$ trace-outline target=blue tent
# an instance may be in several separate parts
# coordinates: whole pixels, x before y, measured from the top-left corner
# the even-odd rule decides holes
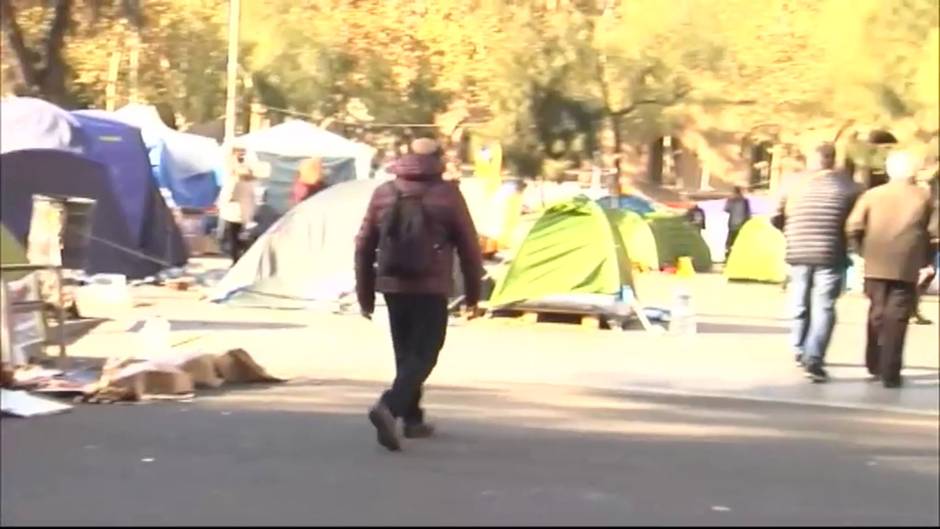
[[[135,277],[151,275],[163,268],[158,262],[179,266],[186,262],[186,250],[180,231],[150,175],[146,152],[137,129],[123,124],[91,117],[71,114],[45,101],[29,98],[16,98],[3,101],[0,113],[3,133],[0,148],[5,157],[3,173],[4,204],[3,219],[19,227],[7,226],[24,242],[28,230],[32,204],[32,194],[68,195],[92,198],[98,201],[92,234],[129,250],[146,255],[149,259],[111,248],[103,243],[93,243],[89,272],[113,272]],[[75,159],[99,163],[82,170],[69,168],[69,163],[82,164]],[[55,152],[74,155],[66,160],[53,156]],[[21,152],[29,153],[25,158],[5,156]],[[99,184],[98,170],[104,168],[104,182]],[[32,182],[29,175],[42,174],[38,181]],[[9,202],[8,197],[18,196],[22,202]],[[78,193],[75,186],[81,188],[87,184],[87,188]]]
[[[598,204],[607,209],[615,209],[632,211],[642,216],[653,213],[656,210],[651,202],[643,198],[633,195],[625,194],[619,196],[619,201],[612,196],[606,196],[597,200]]]
[[[151,175],[147,152],[137,128],[115,121],[79,114],[77,119],[91,139],[89,158],[108,167],[111,184],[119,199],[130,229],[130,234],[137,247],[145,254],[175,266],[182,266],[187,261],[187,250],[181,233],[172,214]]]
[[[96,239],[89,242],[85,271],[90,274],[101,273],[122,273],[133,279],[152,275],[163,268],[152,261],[141,259],[113,246],[128,248],[134,247],[118,198],[110,184],[107,167],[86,158],[68,152],[49,150],[20,150],[0,154],[0,217],[3,223],[21,244],[26,244],[31,220],[34,195],[62,195],[92,199],[96,201],[91,233]]]
[[[223,174],[221,149],[214,140],[202,136],[179,132],[167,126],[162,120],[154,107],[143,105],[128,105],[114,112],[95,110],[78,111],[74,114],[107,119],[131,125],[140,129],[142,138],[147,149],[153,174],[160,187],[169,190],[174,202],[181,207],[206,208],[214,205],[220,189]]]

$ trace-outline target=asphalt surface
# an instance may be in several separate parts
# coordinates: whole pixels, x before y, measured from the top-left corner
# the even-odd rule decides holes
[[[436,439],[407,442],[403,453],[389,453],[378,447],[364,411],[381,389],[376,384],[336,380],[302,381],[201,396],[192,402],[83,406],[60,416],[0,420],[0,520],[1,524],[140,525],[334,525],[566,525],[743,525],[747,524],[828,525],[938,525],[938,418],[699,397],[651,396],[551,386],[431,387],[427,395],[429,413],[441,430]]]

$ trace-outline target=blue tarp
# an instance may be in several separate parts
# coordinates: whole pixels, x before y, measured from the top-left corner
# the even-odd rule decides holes
[[[129,105],[114,112],[95,110],[79,111],[75,114],[108,119],[125,123],[140,128],[142,138],[148,150],[152,172],[160,187],[168,189],[176,205],[195,208],[206,208],[215,204],[223,177],[223,164],[221,148],[214,140],[202,136],[180,132],[170,128],[162,121],[157,112],[152,106],[138,105]]]
[[[612,196],[603,197],[597,200],[598,204],[607,209],[616,209],[632,211],[643,216],[653,213],[656,210],[651,202],[635,195],[626,194],[619,196],[619,202],[615,203],[615,198]]]

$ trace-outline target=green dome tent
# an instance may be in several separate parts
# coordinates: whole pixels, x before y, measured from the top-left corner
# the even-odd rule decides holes
[[[505,275],[499,279],[490,301],[490,306],[496,308],[576,294],[610,295],[611,302],[623,285],[633,286],[630,263],[624,242],[610,215],[595,202],[583,195],[556,205],[545,211],[531,228]]]
[[[624,210],[608,210],[607,214],[612,220],[617,228],[626,247],[627,253],[635,269],[644,271],[659,270],[660,266],[659,255],[655,238],[649,225],[642,216],[632,211]]]
[[[785,260],[786,248],[786,241],[782,232],[773,226],[767,218],[761,217],[754,217],[745,224],[740,231],[726,263],[724,274],[728,280],[767,282],[774,283],[781,283],[785,280],[787,273],[787,268]]]
[[[6,226],[0,225],[0,264],[4,265],[27,264],[28,262],[25,249],[9,231]],[[27,272],[19,272],[15,273],[4,273],[4,279],[9,280],[16,280],[21,278],[28,274]]]
[[[659,260],[660,267],[676,265],[680,257],[687,256],[692,258],[694,268],[698,272],[709,272],[713,264],[710,251],[699,230],[688,222],[684,216],[665,213],[654,213],[647,216],[647,221],[655,239]]]

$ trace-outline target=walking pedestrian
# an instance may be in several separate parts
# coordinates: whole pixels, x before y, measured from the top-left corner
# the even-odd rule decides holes
[[[228,243],[230,255],[233,263],[237,262],[246,249],[250,228],[253,223],[256,208],[255,179],[253,174],[244,159],[245,150],[237,149],[233,151],[228,179],[220,192],[218,206],[220,218],[225,222],[224,231],[224,240]]]
[[[726,241],[726,255],[730,255],[734,243],[742,227],[751,217],[751,211],[749,202],[743,193],[743,189],[738,185],[733,188],[732,196],[727,199],[724,210],[729,215],[728,222],[728,233]]]
[[[905,151],[894,151],[888,156],[885,167],[890,182],[869,190],[860,198],[848,220],[846,231],[850,243],[858,249],[865,262],[865,291],[870,301],[867,332],[866,367],[871,375],[880,379],[885,387],[894,388],[901,386],[902,356],[909,319],[914,308],[916,287],[928,276],[936,272],[930,258],[936,250],[938,235],[937,209],[930,199],[930,192],[915,185],[916,164],[913,157]]]
[[[936,275],[936,269],[933,274],[929,274],[922,278],[915,291],[913,318],[914,323],[918,325],[929,325],[933,323],[930,319],[924,316],[920,309],[920,301],[929,288]],[[940,184],[940,171],[935,171],[926,183],[925,187],[930,192],[930,200],[934,208],[940,207],[938,203],[938,184]],[[936,254],[931,256],[931,262],[936,264]]]
[[[413,140],[410,154],[405,154],[391,169],[397,179],[381,185],[374,192],[356,240],[356,267],[357,293],[362,315],[370,320],[374,310],[376,291],[383,293],[387,304],[396,366],[396,376],[391,386],[369,411],[368,417],[377,430],[379,444],[390,450],[400,450],[401,445],[396,428],[398,418],[403,421],[405,438],[419,438],[433,436],[433,426],[425,422],[421,401],[423,384],[433,370],[445,341],[448,316],[448,297],[453,286],[454,250],[458,253],[465,286],[465,300],[470,317],[476,316],[481,287],[482,260],[476,232],[465,201],[456,184],[443,180],[444,165],[438,143],[427,138]]]
[[[816,148],[810,161],[810,171],[791,185],[782,195],[772,219],[773,224],[784,232],[786,239],[786,260],[789,266],[790,314],[792,321],[790,341],[798,365],[804,368],[808,377],[815,382],[825,382],[829,378],[823,364],[836,319],[835,304],[842,290],[842,282],[848,263],[847,246],[844,228],[846,220],[858,195],[858,188],[843,172],[835,170],[835,148],[827,143]]]

